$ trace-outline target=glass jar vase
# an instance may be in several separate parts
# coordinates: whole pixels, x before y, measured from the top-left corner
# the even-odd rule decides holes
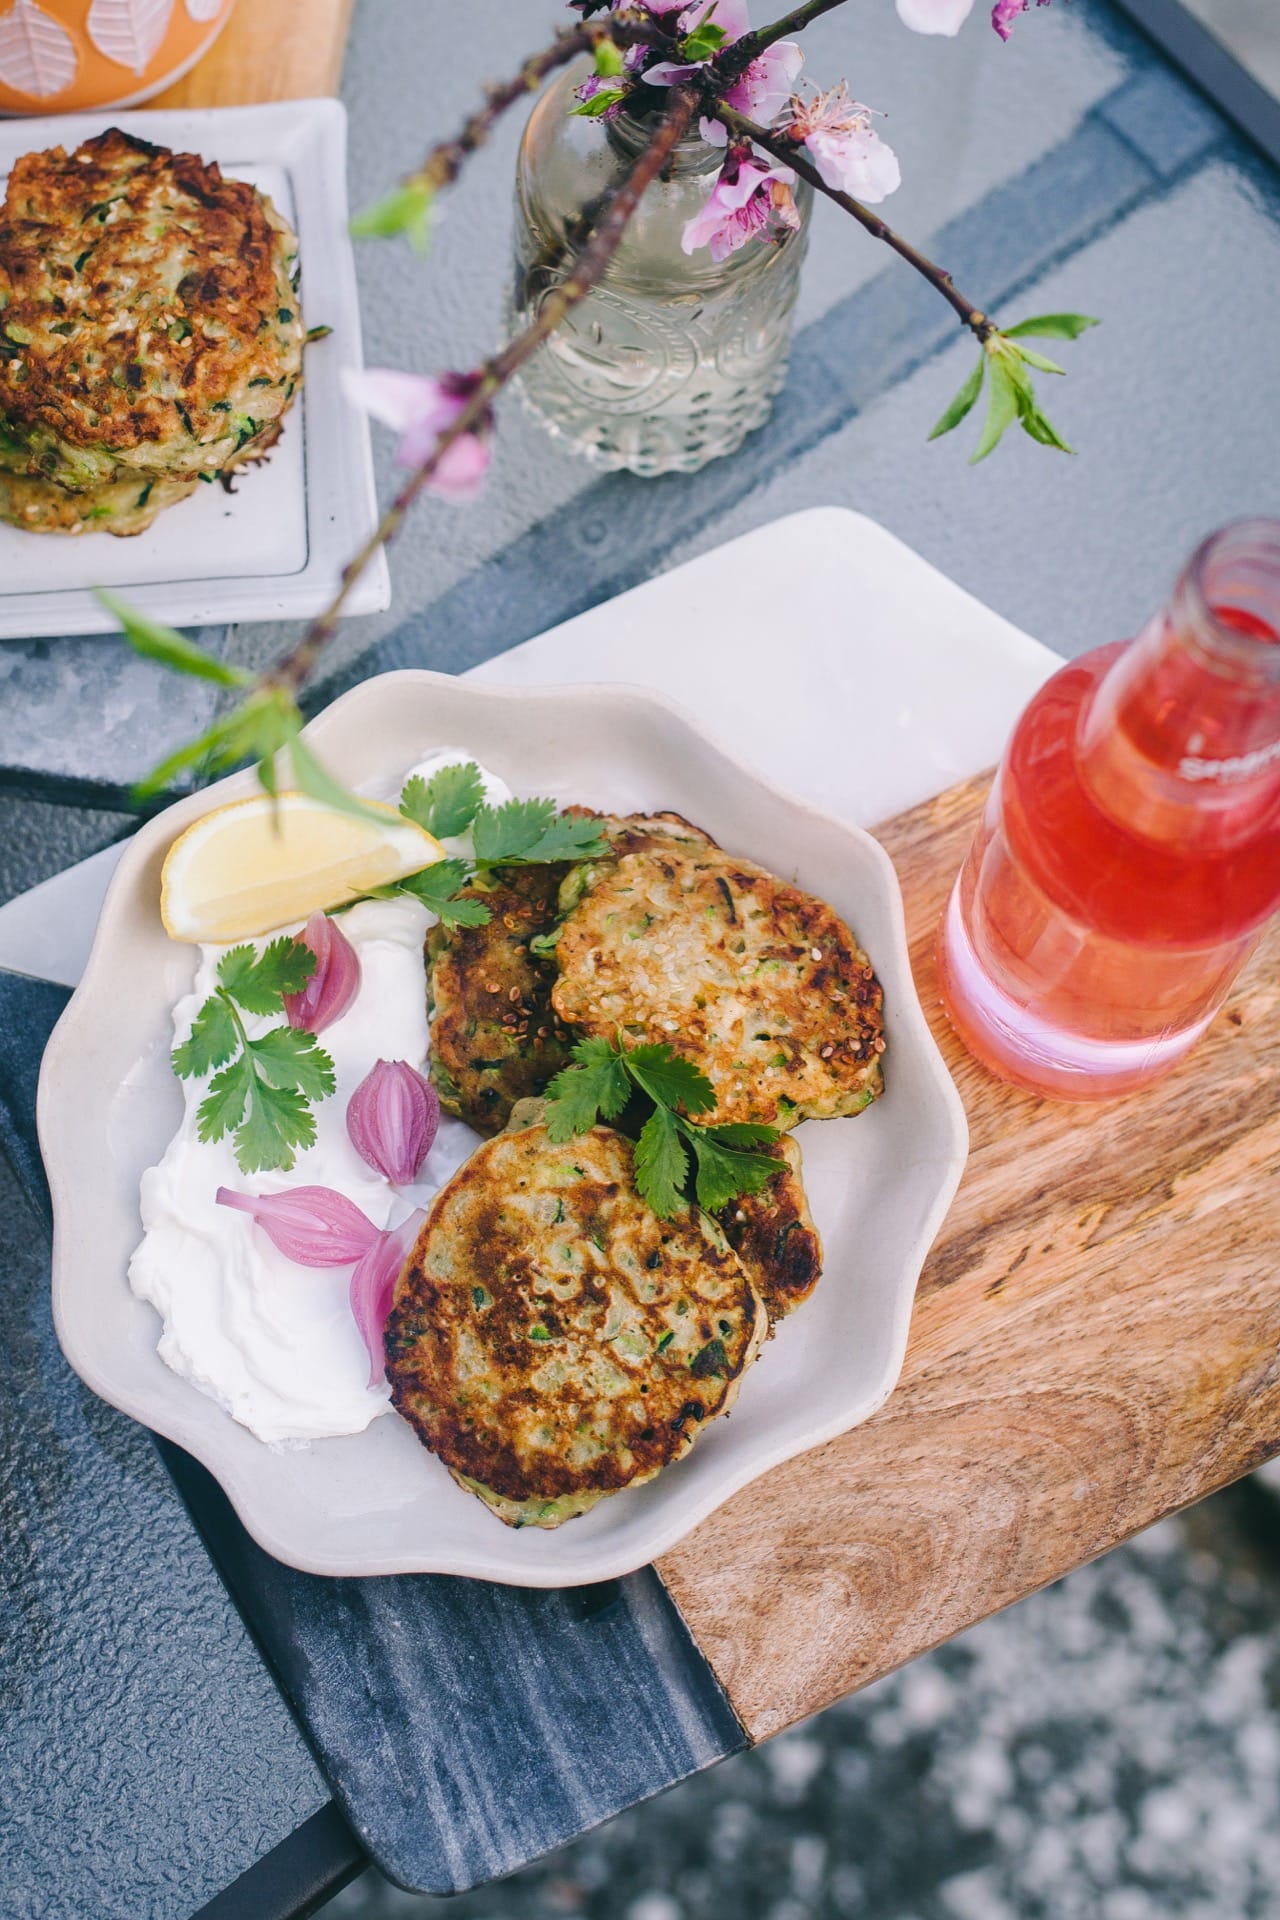
[[[763,423],[785,377],[800,266],[806,249],[812,194],[804,182],[795,183],[799,228],[758,234],[718,264],[706,247],[689,256],[680,244],[687,223],[703,210],[725,154],[695,134],[681,142],[663,173],[648,187],[603,278],[532,357],[517,379],[526,406],[550,432],[602,469],[628,469],[645,475],[694,470],[739,446],[747,433]],[[605,120],[573,116],[574,89],[585,73],[571,68],[541,96],[524,132],[517,165],[514,276],[508,319],[513,332],[532,319],[549,290],[564,280],[609,195],[629,173],[648,135],[645,122],[624,112]]]

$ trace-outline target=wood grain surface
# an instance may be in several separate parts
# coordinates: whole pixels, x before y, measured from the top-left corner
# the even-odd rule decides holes
[[[933,933],[985,791],[985,780],[955,789],[879,830],[902,879],[917,987],[970,1116],[972,1154],[956,1201],[922,1274],[902,1381],[885,1407],[861,1428],[776,1470],[738,1495],[660,1563],[659,1570],[752,1739],[766,1738],[1246,1472],[1280,1449],[1280,926],[1272,929],[1205,1039],[1176,1073],[1143,1094],[1097,1108],[1043,1103],[990,1077],[958,1047],[939,1009]]]
[[[353,0],[265,0],[240,0],[226,28],[210,50],[189,74],[147,105],[159,108],[220,106],[333,95],[338,91]]]

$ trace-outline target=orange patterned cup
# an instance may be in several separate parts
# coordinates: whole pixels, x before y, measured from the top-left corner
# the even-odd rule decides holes
[[[0,0],[0,115],[59,113],[97,107],[124,107],[140,103],[186,72],[212,43],[228,19],[235,0]]]

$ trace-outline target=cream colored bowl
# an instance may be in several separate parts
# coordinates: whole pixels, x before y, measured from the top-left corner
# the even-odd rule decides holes
[[[161,1156],[182,1109],[169,1061],[171,1004],[190,987],[195,954],[167,940],[158,917],[160,867],[169,844],[197,814],[253,789],[253,775],[240,774],[178,804],[140,830],[112,880],[85,975],[47,1048],[40,1082],[39,1131],[54,1202],[54,1309],[60,1341],[74,1369],[102,1397],[186,1448],[216,1475],[252,1535],[273,1555],[312,1572],[341,1575],[437,1570],[538,1587],[585,1583],[621,1575],[668,1549],[748,1480],[865,1420],[888,1397],[900,1372],[917,1277],[960,1178],[968,1147],[964,1112],[914,994],[896,874],[874,838],[786,796],[733,758],[676,707],[629,687],[489,688],[419,671],[369,680],[334,704],[307,731],[316,748],[347,782],[377,790],[442,742],[463,744],[515,788],[620,811],[675,808],[735,851],[825,897],[855,929],[885,985],[887,1093],[862,1116],[801,1127],[807,1187],[826,1250],[826,1272],[813,1298],[784,1323],[747,1379],[731,1418],[713,1423],[687,1458],[645,1487],[612,1497],[557,1531],[511,1531],[459,1487],[394,1414],[377,1419],[363,1435],[271,1451],[158,1359],[158,1318],[129,1291],[125,1269],[140,1236],[139,1174]]]

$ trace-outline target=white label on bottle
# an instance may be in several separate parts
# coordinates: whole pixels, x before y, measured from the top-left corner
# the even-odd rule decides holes
[[[1179,763],[1179,774],[1191,781],[1235,781],[1245,779],[1280,760],[1280,739],[1265,746],[1238,757],[1223,759],[1206,759],[1195,756],[1184,756]]]

